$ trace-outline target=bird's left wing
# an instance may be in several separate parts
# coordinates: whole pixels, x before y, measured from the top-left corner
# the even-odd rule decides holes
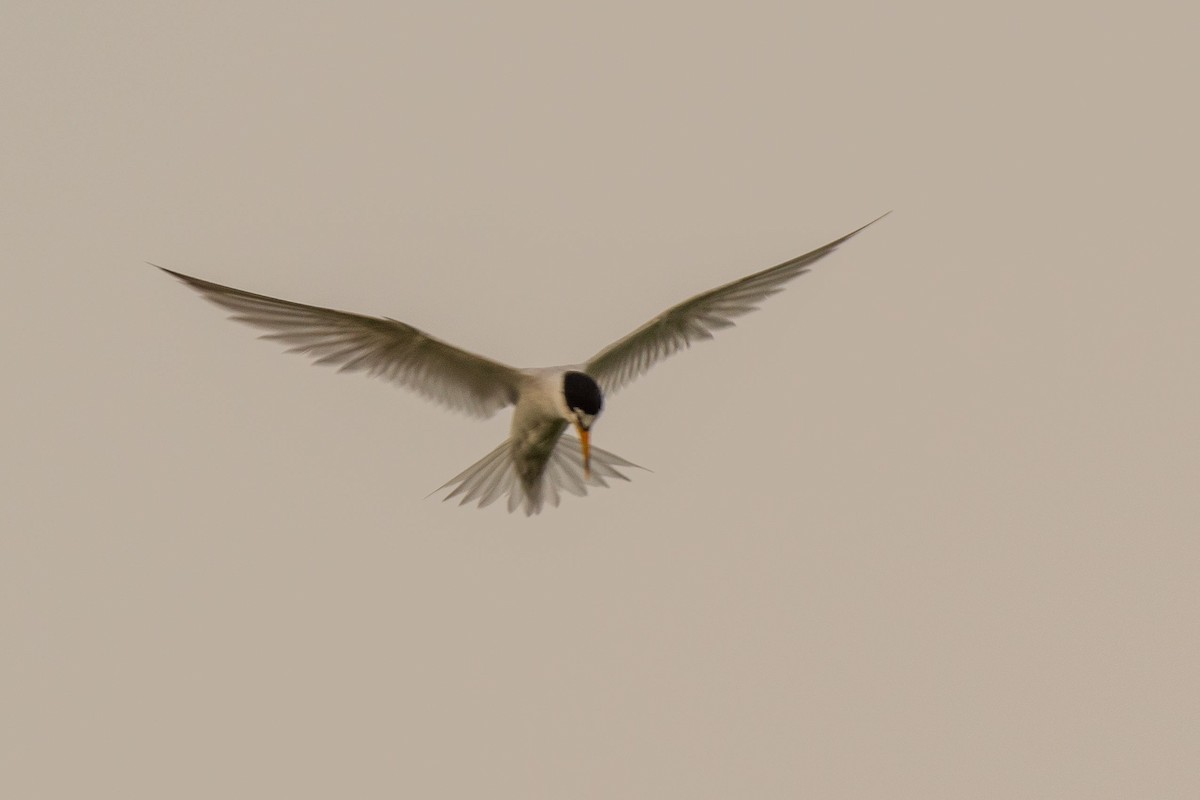
[[[411,326],[389,318],[377,318],[281,300],[216,284],[159,267],[202,294],[206,299],[235,313],[232,319],[271,331],[260,338],[280,341],[291,346],[288,352],[302,352],[314,358],[316,363],[338,365],[341,371],[361,371],[396,382],[448,407],[484,418],[515,402],[522,377],[520,371],[440,341]]]
[[[612,393],[645,372],[656,363],[699,340],[712,338],[714,331],[733,325],[732,318],[754,311],[762,300],[782,290],[784,283],[806,272],[813,263],[830,254],[840,245],[882,217],[840,238],[798,257],[695,296],[666,310],[628,335],[599,352],[586,363],[586,370],[601,386],[605,393]]]

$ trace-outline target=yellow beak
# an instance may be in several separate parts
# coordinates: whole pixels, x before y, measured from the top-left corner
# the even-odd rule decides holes
[[[576,420],[575,426],[582,445],[583,463],[585,479],[590,479],[590,452],[589,431],[585,429]]]

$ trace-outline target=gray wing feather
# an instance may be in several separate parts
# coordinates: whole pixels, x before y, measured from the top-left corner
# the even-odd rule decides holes
[[[359,371],[397,383],[455,410],[485,418],[516,401],[521,376],[518,370],[449,345],[407,324],[388,318],[377,318],[281,300],[228,287],[159,267],[200,293],[206,299],[233,312],[232,319],[271,331],[260,338],[275,340],[289,346],[288,352],[306,353],[318,364],[339,366],[339,371]]]
[[[798,257],[695,296],[665,311],[623,338],[599,352],[587,362],[586,370],[601,386],[606,394],[623,387],[659,361],[698,341],[712,338],[715,331],[734,325],[732,319],[757,309],[761,301],[783,290],[785,283],[805,273],[817,261],[832,253],[840,245],[882,217],[840,238]]]

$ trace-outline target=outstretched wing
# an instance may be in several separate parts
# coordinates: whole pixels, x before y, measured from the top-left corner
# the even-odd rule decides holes
[[[785,283],[806,272],[812,264],[830,254],[840,245],[882,217],[852,232],[815,250],[775,266],[695,296],[663,312],[625,337],[603,349],[587,362],[586,370],[601,386],[606,394],[617,390],[645,372],[657,362],[700,340],[712,338],[715,331],[733,325],[732,319],[755,310],[761,301],[782,290]]]
[[[407,324],[387,318],[377,318],[281,300],[216,284],[159,267],[200,293],[206,299],[233,312],[232,319],[271,331],[261,337],[290,345],[288,352],[306,353],[318,364],[339,365],[341,371],[360,371],[398,383],[448,407],[483,418],[516,401],[521,375],[518,370],[444,343]]]

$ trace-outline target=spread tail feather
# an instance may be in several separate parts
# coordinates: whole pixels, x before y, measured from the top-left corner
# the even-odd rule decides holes
[[[512,458],[510,440],[506,440],[488,454],[434,491],[455,487],[443,500],[460,497],[459,505],[475,502],[482,508],[507,495],[507,506],[510,513],[522,506],[527,516],[540,512],[547,501],[556,507],[559,503],[561,490],[579,496],[586,495],[588,486],[608,487],[607,479],[630,480],[617,467],[641,467],[593,445],[590,449],[591,476],[584,477],[581,444],[578,439],[564,436],[560,438],[548,458],[540,479],[530,487],[521,482]]]

